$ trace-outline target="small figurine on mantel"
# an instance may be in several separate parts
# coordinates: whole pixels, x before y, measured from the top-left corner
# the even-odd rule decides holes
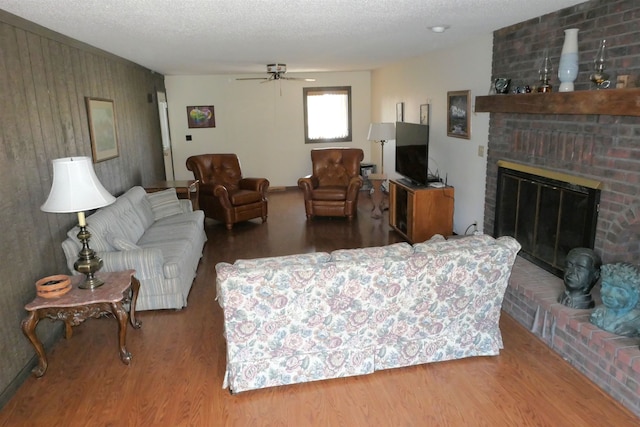
[[[593,308],[595,305],[590,293],[600,276],[601,259],[592,249],[586,248],[573,248],[567,255],[565,261],[564,277],[565,291],[559,295],[558,302],[568,307],[576,309],[586,309]]]
[[[599,306],[591,313],[590,322],[602,329],[619,335],[631,337],[640,336],[640,272],[636,266],[628,263],[604,264],[601,269],[602,280],[601,293],[603,306]]]

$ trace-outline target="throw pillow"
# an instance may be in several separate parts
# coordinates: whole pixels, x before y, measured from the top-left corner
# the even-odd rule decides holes
[[[139,246],[132,242],[127,239],[120,237],[116,236],[112,238],[111,242],[115,248],[121,251],[140,249],[141,249]]]
[[[180,203],[177,197],[175,188],[171,188],[164,190],[146,194],[151,206],[155,221],[170,216],[183,213]]]

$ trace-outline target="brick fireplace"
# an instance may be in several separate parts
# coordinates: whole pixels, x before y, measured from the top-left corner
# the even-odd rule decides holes
[[[484,230],[494,230],[499,161],[506,161],[601,182],[600,206],[595,229],[594,248],[606,263],[623,261],[640,264],[640,116],[640,111],[631,115],[585,114],[556,114],[544,108],[544,112],[492,112],[490,118],[486,188]],[[601,331],[588,322],[589,310],[571,310],[554,302],[563,286],[560,279],[523,259],[518,259],[503,308],[564,358],[617,400],[640,417],[640,338],[623,338]],[[640,3],[627,0],[593,0],[496,31],[494,35],[492,77],[509,77],[515,85],[538,85],[537,62],[546,46],[556,71],[566,28],[579,28],[578,42],[580,69],[574,88],[587,94],[590,89],[589,75],[592,71],[592,62],[601,39],[607,38],[610,55],[607,69],[615,80],[617,74],[640,75],[640,38],[636,35],[640,22]],[[551,83],[556,90],[560,82],[555,77]]]

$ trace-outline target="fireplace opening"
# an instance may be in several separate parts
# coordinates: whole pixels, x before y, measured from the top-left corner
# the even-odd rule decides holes
[[[494,232],[494,236],[512,236],[522,245],[521,256],[559,277],[563,276],[565,257],[572,248],[581,247],[594,248],[601,183],[597,181],[504,161],[499,161]]]

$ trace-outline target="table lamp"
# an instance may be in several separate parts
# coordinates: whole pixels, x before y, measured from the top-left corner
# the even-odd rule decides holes
[[[371,123],[369,128],[368,137],[367,139],[370,141],[375,141],[380,142],[381,146],[381,173],[384,174],[384,145],[386,141],[390,140],[395,139],[395,127],[393,123]]]
[[[77,213],[80,230],[77,236],[82,244],[82,248],[79,253],[79,257],[73,266],[77,271],[86,275],[86,280],[78,286],[84,289],[95,289],[104,283],[94,275],[102,266],[102,261],[89,246],[90,233],[87,229],[85,217],[85,211],[96,209],[111,204],[116,200],[102,185],[96,176],[90,157],[67,157],[53,160],[53,180],[49,196],[40,209],[45,212],[56,213]]]

